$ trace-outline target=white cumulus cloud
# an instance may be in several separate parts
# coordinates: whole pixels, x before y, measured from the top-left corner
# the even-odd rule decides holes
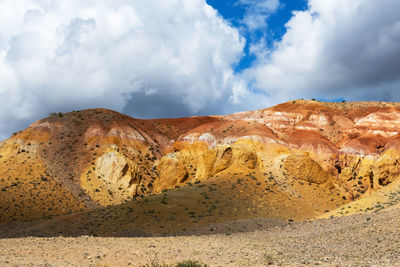
[[[252,68],[246,70],[245,75],[255,88],[261,89],[268,94],[271,101],[276,103],[296,98],[310,98],[331,99],[344,98],[348,100],[377,100],[400,101],[400,1],[394,0],[356,0],[352,1],[344,0],[309,0],[307,10],[295,12],[293,16],[286,26],[287,30],[281,41],[275,43],[274,48],[265,53],[268,48],[258,49],[258,60]]]
[[[233,73],[232,66],[238,62],[242,56],[245,41],[237,30],[224,21],[221,16],[203,0],[152,0],[140,1],[118,0],[113,1],[103,0],[70,0],[66,1],[46,0],[0,0],[0,138],[53,111],[66,111],[94,107],[104,107],[129,112],[134,116],[154,116],[186,114],[195,114],[207,110],[221,112],[228,98],[233,101],[234,89],[241,83]]]
[[[246,26],[247,30],[253,31],[256,30],[265,30],[267,26],[267,21],[268,16],[277,11],[281,4],[279,0],[238,0],[236,4],[239,5],[244,6],[246,11],[242,20],[242,23]]]

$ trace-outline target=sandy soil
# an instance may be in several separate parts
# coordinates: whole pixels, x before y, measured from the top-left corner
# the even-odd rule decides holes
[[[97,238],[85,236],[76,238],[66,237],[60,237],[40,238],[34,237],[0,240],[0,266],[142,266],[155,260],[161,263],[174,263],[188,259],[197,260],[212,266],[254,266],[277,265],[291,266],[306,265],[341,266],[400,266],[400,209],[396,208],[371,214],[356,215],[345,217],[276,226],[251,232],[235,233],[220,233],[213,235],[203,235],[207,230],[208,234],[211,229],[202,229],[190,236],[153,237],[137,238]]]

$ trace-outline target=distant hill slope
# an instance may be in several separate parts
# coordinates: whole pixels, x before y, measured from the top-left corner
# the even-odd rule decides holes
[[[30,220],[71,213],[57,220],[86,224],[87,231],[109,233],[139,229],[145,232],[173,232],[214,223],[255,217],[302,221],[326,215],[340,215],[339,210],[344,206],[379,198],[382,194],[400,183],[400,110],[399,103],[368,102],[330,103],[314,101],[296,100],[262,110],[243,112],[225,116],[195,117],[175,119],[140,120],[109,110],[100,109],[54,114],[33,124],[0,144],[0,224],[17,220]],[[397,198],[392,197],[385,207],[397,204]],[[101,220],[103,229],[96,226]]]

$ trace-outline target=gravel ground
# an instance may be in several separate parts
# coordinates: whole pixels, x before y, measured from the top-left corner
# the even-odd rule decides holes
[[[288,266],[309,265],[336,266],[400,266],[400,208],[372,214],[355,215],[346,217],[299,223],[291,223],[284,226],[276,226],[262,230],[250,232],[203,235],[204,228],[190,236],[127,238],[62,237],[41,238],[33,237],[0,240],[0,266],[142,266],[153,261],[161,263],[174,263],[188,259],[197,260],[211,266],[255,266],[278,265]]]

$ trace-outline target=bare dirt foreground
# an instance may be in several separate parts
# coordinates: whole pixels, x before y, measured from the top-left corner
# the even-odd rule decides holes
[[[277,226],[251,232],[204,235],[204,229],[194,235],[188,236],[133,238],[56,237],[46,238],[32,237],[0,240],[0,266],[142,266],[154,261],[171,264],[186,260],[196,260],[211,266],[254,266],[277,265],[292,266],[305,265],[342,266],[400,266],[400,208],[392,209],[371,214],[356,215],[345,217],[299,223],[290,223],[284,226]]]

